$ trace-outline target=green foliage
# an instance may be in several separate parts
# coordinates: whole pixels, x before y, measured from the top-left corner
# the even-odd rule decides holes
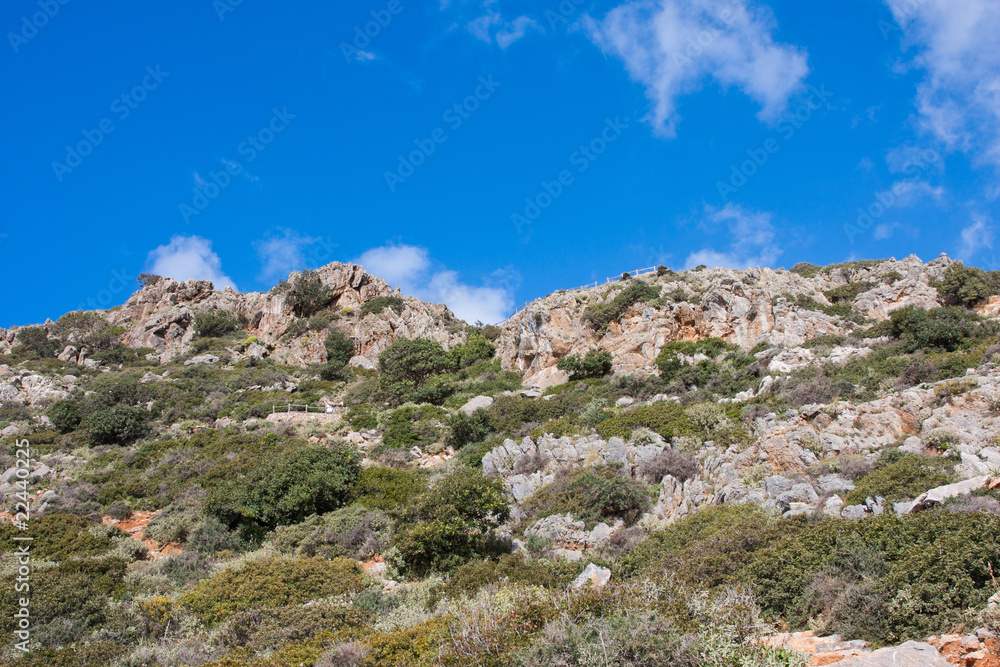
[[[403,510],[417,497],[427,491],[427,478],[416,470],[399,470],[382,466],[368,466],[362,470],[352,490],[351,496],[354,503],[376,510],[392,513],[397,513]]]
[[[804,262],[796,263],[790,271],[805,278],[810,279],[814,277],[823,271],[823,267]]]
[[[198,338],[220,338],[241,330],[247,325],[246,319],[235,313],[215,308],[198,313],[195,317],[195,329]]]
[[[88,529],[95,524],[79,516],[64,514],[52,514],[33,518],[29,522],[29,529],[26,534],[16,529],[8,521],[0,525],[0,550],[4,553],[13,553],[19,544],[13,541],[14,536],[26,536],[32,538],[30,548],[34,558],[57,561],[101,555],[114,547],[110,534],[117,534],[125,538],[125,534],[116,529],[111,533],[100,536],[93,535]]]
[[[1000,272],[994,271],[989,272],[973,267],[965,267],[962,262],[957,262],[949,266],[937,287],[938,295],[948,303],[960,305],[967,308],[972,308],[992,296],[1000,293]]]
[[[313,270],[306,270],[296,275],[292,282],[282,281],[276,289],[286,292],[287,302],[293,309],[298,317],[309,316],[331,305],[334,298],[332,290],[323,283],[318,272]]]
[[[345,416],[352,428],[357,431],[364,431],[373,429],[378,426],[377,414],[377,410],[375,406],[368,404],[359,404],[349,407]]]
[[[612,368],[612,354],[605,350],[592,349],[583,357],[571,354],[560,358],[557,363],[558,369],[570,373],[570,380],[577,380],[603,377],[609,374]]]
[[[918,350],[939,350],[954,351],[966,345],[972,339],[996,335],[996,326],[992,323],[985,323],[978,315],[957,307],[948,307],[925,310],[912,306],[894,310],[890,315],[891,335],[903,342],[905,351],[910,352]]]
[[[355,347],[353,340],[338,329],[332,329],[324,341],[324,345],[326,350],[328,365],[332,370],[339,371],[343,369],[354,355]]]
[[[23,351],[30,355],[42,358],[52,358],[57,352],[57,344],[54,340],[50,340],[44,327],[36,326],[32,327],[27,327],[17,330],[16,339]]]
[[[471,443],[478,442],[487,437],[490,433],[489,416],[485,410],[481,409],[470,415],[460,412],[453,414],[449,419],[449,431],[445,444],[457,450]]]
[[[501,546],[493,535],[493,531],[505,522],[509,515],[506,493],[502,481],[484,478],[480,471],[459,469],[451,473],[422,495],[414,499],[410,507],[405,509],[396,540],[400,566],[415,574],[425,574],[430,571],[453,569],[469,558],[491,554]]]
[[[443,409],[430,406],[416,407],[411,406],[395,409],[386,421],[385,428],[382,439],[382,446],[397,449],[409,449],[414,446],[425,448],[437,442],[441,436],[442,430],[436,424],[446,414]]]
[[[279,525],[295,523],[312,514],[322,514],[335,510],[343,504],[360,471],[360,455],[355,449],[344,446],[325,447],[311,446],[292,451],[280,458],[247,472],[240,478],[219,486],[210,497],[205,510],[230,527],[239,527],[251,535],[258,535],[261,529],[272,529]]]
[[[860,281],[842,285],[824,292],[824,296],[835,305],[852,303],[857,296],[875,287],[875,284],[867,281]]]
[[[328,596],[356,594],[367,585],[367,578],[358,562],[341,558],[329,560],[319,558],[301,559],[272,558],[255,559],[240,567],[223,570],[181,596],[178,601],[193,612],[204,625],[211,626],[238,612],[248,609],[282,607]]]
[[[454,366],[454,361],[438,342],[427,339],[410,339],[400,338],[380,354],[378,361],[379,378],[382,389],[395,396],[402,397],[408,395],[418,388],[430,377],[451,370]]]
[[[380,511],[370,509],[359,504],[346,507],[327,514],[310,516],[303,522],[290,526],[278,526],[272,535],[271,541],[281,553],[305,557],[320,556],[324,558],[344,557],[356,560],[365,560],[381,552],[389,545],[389,518]]]
[[[689,435],[698,435],[699,429],[686,414],[683,407],[671,402],[665,402],[625,411],[597,425],[596,430],[601,437],[607,439],[613,437],[627,439],[634,429],[643,427],[648,428],[667,439]]]
[[[220,630],[219,634],[228,647],[247,647],[259,653],[293,645],[300,645],[310,639],[352,628],[365,628],[371,624],[372,618],[370,613],[352,605],[344,605],[334,602],[321,602],[305,606],[290,606],[242,612],[233,615]],[[297,661],[282,664],[299,664]]]
[[[8,662],[0,659],[0,665],[7,667],[106,667],[113,664],[129,650],[125,647],[113,641],[101,641],[103,642],[74,644],[58,648],[42,648],[27,654],[15,661]]]
[[[448,351],[454,361],[457,368],[465,368],[474,364],[479,361],[492,359],[496,352],[496,346],[477,330],[473,330],[469,334],[465,343],[454,346]]]
[[[526,526],[549,515],[571,513],[574,519],[584,521],[588,530],[601,521],[611,524],[617,519],[621,519],[628,525],[634,523],[651,505],[644,483],[623,477],[619,468],[611,466],[596,466],[576,470],[568,474],[559,476],[555,481],[543,487],[522,506],[528,515],[523,521]]]
[[[702,354],[710,358],[715,358],[724,353],[731,353],[738,352],[739,348],[718,338],[710,338],[693,341],[673,341],[664,346],[655,361],[661,372],[662,379],[668,383],[677,378],[686,365],[681,360],[681,355],[692,357],[698,354]]]
[[[78,402],[71,399],[57,400],[46,410],[46,414],[54,426],[62,433],[68,433],[76,429],[84,418]]]
[[[641,280],[629,281],[629,285],[619,292],[611,302],[588,306],[584,313],[584,321],[599,335],[604,333],[611,322],[619,320],[635,303],[651,301],[659,297],[660,288],[648,282]]]
[[[463,565],[453,573],[441,591],[445,596],[453,599],[472,596],[488,585],[501,582],[543,587],[555,591],[564,590],[576,577],[582,569],[580,564],[564,561],[529,559],[520,554],[507,554],[495,560],[483,559],[473,560]]]
[[[143,408],[121,404],[110,407],[105,407],[92,412],[83,419],[82,426],[88,430],[94,443],[112,445],[124,445],[143,437],[149,432],[150,412]]]
[[[847,497],[847,504],[863,504],[867,497],[883,496],[890,503],[915,498],[922,493],[931,489],[954,481],[953,462],[917,455],[899,456],[896,451],[889,454],[884,454],[870,473],[855,481],[856,487]]]
[[[369,314],[379,314],[388,307],[400,314],[405,304],[403,298],[396,296],[380,296],[372,299],[362,304],[359,313],[359,317],[362,318]]]

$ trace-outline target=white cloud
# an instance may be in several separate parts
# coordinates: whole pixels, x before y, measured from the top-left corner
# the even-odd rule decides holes
[[[427,301],[444,303],[460,318],[468,322],[498,323],[508,316],[514,304],[510,289],[501,283],[509,281],[509,276],[503,277],[499,286],[473,286],[461,281],[458,273],[435,265],[425,248],[407,245],[389,245],[367,250],[355,262],[364,266],[367,271],[386,280],[391,286],[398,287],[405,293]]]
[[[782,252],[775,244],[775,232],[771,220],[771,214],[764,212],[753,212],[733,204],[729,204],[723,208],[706,207],[706,231],[721,224],[726,224],[729,233],[730,241],[728,249],[722,251],[706,248],[690,254],[685,262],[685,268],[689,269],[703,264],[711,268],[720,267],[739,269],[760,266],[773,266]]]
[[[993,249],[994,231],[990,219],[981,215],[973,215],[974,222],[962,230],[960,235],[961,243],[958,253],[958,257],[967,261],[984,249]]]
[[[217,254],[213,252],[211,242],[198,236],[183,237],[178,235],[171,238],[169,244],[160,246],[150,252],[147,261],[148,271],[153,274],[182,281],[191,279],[211,281],[216,289],[228,287],[237,288],[231,278],[222,272],[221,261]]]
[[[284,229],[280,236],[268,235],[261,240],[254,242],[254,246],[261,261],[262,266],[260,276],[264,280],[270,280],[276,278],[283,278],[293,271],[305,268],[307,263],[305,256],[304,249],[319,240],[311,237],[304,237],[289,229]]]
[[[527,16],[523,15],[511,20],[505,19],[502,14],[495,10],[489,9],[487,13],[474,19],[467,24],[467,30],[474,36],[487,43],[495,42],[501,49],[505,49],[515,42],[524,37],[529,29],[539,30],[538,24],[532,19]]]
[[[892,237],[896,228],[901,225],[897,222],[893,222],[889,223],[878,224],[874,229],[873,234],[874,239],[879,240],[884,240]]]
[[[678,120],[677,101],[679,97],[699,91],[707,79],[713,79],[724,87],[736,86],[762,107],[757,117],[766,122],[775,122],[786,109],[789,99],[802,84],[809,70],[805,53],[797,47],[775,43],[772,34],[776,26],[770,15],[751,0],[635,0],[616,7],[600,22],[586,17],[585,23],[594,42],[604,53],[621,59],[632,79],[642,84],[653,107],[649,121],[660,134],[673,138]]]
[[[912,64],[926,71],[926,77],[918,87],[916,103],[920,127],[949,146],[966,152],[977,162],[1000,167],[1000,51],[997,47],[997,36],[1000,32],[1000,0],[884,0],[903,31],[905,46],[918,49]]]

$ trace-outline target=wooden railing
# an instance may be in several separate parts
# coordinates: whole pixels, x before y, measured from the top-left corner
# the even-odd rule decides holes
[[[311,409],[315,413],[326,413],[327,409],[326,406],[313,406],[288,403],[281,405],[276,404],[272,406],[272,414],[283,412],[302,412],[309,413]]]

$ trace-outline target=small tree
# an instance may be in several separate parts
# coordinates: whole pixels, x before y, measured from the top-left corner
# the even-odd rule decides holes
[[[53,425],[62,433],[67,433],[76,429],[82,421],[82,414],[78,402],[73,400],[60,400],[53,403],[48,409],[46,413]]]
[[[949,303],[961,305],[970,308],[980,303],[993,295],[1000,293],[1000,272],[987,272],[974,267],[965,267],[961,261],[949,266],[937,288],[938,294]]]
[[[431,376],[451,370],[454,366],[454,361],[438,342],[427,339],[399,339],[379,355],[378,363],[380,382],[383,389],[397,396],[402,396],[418,388]]]
[[[294,278],[290,283],[283,283],[282,287],[286,290],[288,302],[292,307],[298,317],[308,316],[328,306],[333,302],[334,296],[332,290],[323,284],[320,274],[313,270],[305,270]]]
[[[455,346],[448,352],[459,368],[464,368],[469,366],[480,360],[488,360],[493,358],[496,352],[496,346],[477,330],[471,330],[465,343]]]
[[[339,371],[343,369],[354,355],[355,347],[352,339],[338,329],[332,329],[325,340],[324,343],[327,355],[328,365],[328,369]]]
[[[587,352],[585,356],[571,355],[560,358],[557,363],[557,368],[570,373],[570,379],[575,380],[604,377],[610,373],[612,368],[612,354],[605,350],[594,349]]]

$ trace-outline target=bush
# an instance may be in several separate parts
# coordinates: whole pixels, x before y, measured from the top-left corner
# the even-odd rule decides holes
[[[470,415],[460,412],[453,414],[449,419],[450,430],[445,444],[457,450],[469,444],[481,441],[487,437],[490,431],[488,413],[481,409]]]
[[[369,314],[379,314],[388,307],[400,314],[405,304],[404,299],[398,296],[379,296],[363,303],[359,311],[359,317],[362,318]]]
[[[288,303],[298,317],[307,317],[332,304],[334,297],[332,290],[324,284],[318,272],[311,270],[305,270],[294,277],[291,282],[284,281],[278,285],[278,290],[285,292]]]
[[[957,262],[948,267],[941,281],[937,286],[938,295],[948,303],[960,305],[971,309],[991,296],[1000,294],[1000,272],[987,272],[974,267],[965,267],[962,262]]]
[[[116,529],[101,536],[94,535],[88,530],[95,524],[82,517],[66,514],[52,514],[40,517],[32,517],[26,535],[32,538],[30,549],[35,558],[60,562],[66,560],[84,558],[105,554],[115,546],[110,536],[116,534],[124,538],[124,534]],[[0,545],[3,553],[12,554],[19,544],[13,541],[14,536],[24,535],[8,521],[0,525]]]
[[[685,365],[681,360],[681,355],[692,357],[697,354],[702,354],[710,358],[715,358],[724,353],[737,352],[739,348],[718,338],[708,338],[695,341],[673,341],[664,346],[656,358],[656,363],[660,370],[663,381],[668,383],[678,376]]]
[[[302,559],[263,558],[247,562],[243,567],[226,569],[199,584],[192,590],[179,597],[178,602],[189,609],[208,627],[226,619],[236,613],[247,609],[282,607],[329,596],[357,594],[369,584],[367,578],[358,562],[341,558],[328,561],[320,558]]]
[[[119,520],[123,520],[128,518],[132,515],[133,511],[132,507],[126,502],[122,500],[118,500],[111,504],[106,511],[107,515],[113,519]]]
[[[947,461],[918,455],[892,456],[883,455],[885,462],[880,458],[872,472],[856,480],[856,487],[847,497],[847,504],[863,504],[867,497],[881,496],[891,503],[914,498],[933,488],[950,483],[954,480],[953,465]]]
[[[283,553],[304,557],[320,556],[324,558],[344,557],[356,560],[365,560],[383,551],[389,544],[389,519],[382,512],[359,505],[352,505],[324,515],[311,516],[301,523],[277,528],[271,537],[272,543]]]
[[[354,355],[355,349],[354,343],[352,339],[338,329],[332,329],[324,341],[328,363],[329,366],[337,371],[342,370]]]
[[[250,536],[259,535],[262,529],[272,529],[279,525],[296,523],[313,514],[322,514],[335,510],[344,503],[360,471],[360,455],[355,449],[344,446],[325,447],[312,446],[293,451],[270,463],[246,472],[242,477],[220,486],[213,492],[206,506],[206,511],[231,527],[239,527]]]
[[[582,569],[580,564],[562,561],[527,559],[521,554],[507,554],[495,560],[483,559],[470,561],[456,570],[440,592],[447,597],[454,599],[473,596],[486,586],[500,582],[542,587],[555,591],[562,591],[576,578]]]
[[[598,335],[603,335],[610,323],[619,320],[635,303],[651,301],[659,297],[660,288],[648,282],[640,280],[629,281],[629,285],[619,292],[610,303],[589,305],[584,313],[583,319]]]
[[[352,490],[353,502],[375,510],[390,512],[402,511],[416,498],[427,490],[427,479],[417,470],[398,470],[382,466],[370,466],[363,469]]]
[[[149,431],[150,412],[143,408],[126,405],[117,405],[113,407],[100,409],[87,416],[82,422],[83,427],[87,428],[94,443],[109,445],[125,445],[145,436]]]
[[[478,471],[459,469],[446,477],[424,494],[413,500],[411,507],[405,508],[396,541],[399,565],[414,574],[421,575],[434,570],[451,570],[471,557],[489,555],[496,551],[509,550],[509,544],[503,545],[494,537],[494,531],[510,517],[507,496],[502,481],[487,479]]]
[[[234,313],[216,308],[198,313],[195,317],[195,330],[198,338],[220,338],[243,329],[247,323],[244,318]]]
[[[18,330],[16,334],[16,340],[21,348],[30,355],[34,355],[41,358],[51,358],[55,356],[58,350],[56,341],[49,339],[47,331],[42,327],[37,326],[33,327],[26,327]]]
[[[698,477],[701,473],[701,464],[696,457],[685,456],[675,450],[666,448],[654,457],[641,463],[638,468],[638,476],[644,481],[651,484],[658,484],[667,474],[682,482]]]
[[[521,506],[527,513],[524,523],[529,524],[547,516],[570,513],[575,520],[583,520],[588,530],[600,522],[612,523],[617,519],[621,519],[628,525],[633,524],[651,505],[644,484],[621,476],[619,468],[608,466],[596,466],[589,468],[583,468],[558,476],[554,482],[541,488],[536,494]]]
[[[570,380],[578,380],[603,377],[609,374],[612,368],[612,354],[606,350],[589,350],[583,358],[573,354],[560,358],[557,363],[557,369],[570,373]]]
[[[469,335],[465,343],[454,346],[448,351],[454,361],[457,368],[465,368],[474,364],[479,361],[492,359],[496,352],[496,345],[489,340],[477,330],[473,330]]]
[[[607,439],[613,437],[628,438],[634,429],[643,427],[648,428],[668,440],[674,437],[699,434],[699,429],[685,413],[684,408],[677,404],[665,402],[625,411],[596,425],[596,430],[601,437]]]
[[[399,339],[379,355],[378,366],[380,377],[380,384],[384,390],[398,397],[403,397],[418,388],[431,376],[451,370],[455,366],[452,359],[438,342],[427,339]]]
[[[62,433],[68,433],[76,429],[80,424],[82,420],[82,412],[78,402],[70,399],[56,401],[47,409],[46,414],[54,426]]]
[[[219,631],[219,635],[228,647],[247,647],[256,652],[264,652],[291,644],[299,644],[317,636],[350,628],[361,628],[371,625],[372,617],[370,613],[351,605],[344,605],[333,602],[321,602],[302,607],[292,606],[242,612],[233,615]]]
[[[986,337],[995,333],[995,324],[986,325],[978,315],[957,307],[936,308],[928,311],[912,306],[894,310],[890,315],[891,335],[903,342],[905,351],[910,352],[918,350],[938,350],[955,351],[964,345],[970,339]]]

